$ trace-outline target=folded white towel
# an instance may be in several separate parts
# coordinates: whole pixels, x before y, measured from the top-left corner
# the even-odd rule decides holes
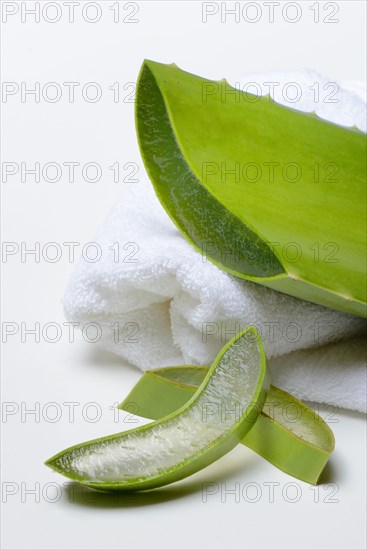
[[[275,386],[280,387],[302,399],[330,405],[321,409],[328,412],[331,422],[331,416],[339,407],[366,412],[366,391],[367,381],[366,358],[366,346],[364,337],[359,336],[355,338],[342,340],[338,342],[313,349],[300,350],[286,355],[270,359],[270,366],[272,382]]]
[[[232,277],[207,261],[186,242],[162,208],[146,175],[139,182],[126,186],[121,197],[95,238],[102,251],[101,259],[94,263],[81,259],[66,291],[64,305],[68,319],[83,324],[93,322],[101,326],[100,344],[143,370],[162,366],[184,364],[209,364],[226,341],[242,328],[254,323],[261,331],[268,358],[278,358],[270,362],[274,382],[304,399],[332,404],[357,410],[366,410],[366,381],[360,340],[328,345],[314,351],[310,349],[359,334],[367,327],[361,319],[293,298],[247,281]],[[316,81],[321,91],[329,80],[309,71],[296,73],[257,75],[256,82],[299,82],[304,93],[300,101],[292,106],[304,110],[316,110],[320,116],[339,123],[356,124],[364,130],[365,101],[354,92],[338,89],[339,103],[315,103],[310,95],[310,88]],[[256,78],[252,75],[240,81],[240,86]]]

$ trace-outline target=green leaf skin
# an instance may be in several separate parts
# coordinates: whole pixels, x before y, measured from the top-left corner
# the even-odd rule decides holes
[[[334,448],[334,435],[322,418],[296,398],[271,385],[260,416],[253,428],[243,438],[241,442],[287,474],[311,484],[316,484]],[[158,419],[173,412],[189,400],[207,374],[209,367],[181,366],[177,367],[166,367],[145,372],[129,394],[118,408],[151,419]]]
[[[159,200],[182,233],[196,249],[219,267],[236,276],[254,281],[290,295],[363,317],[367,316],[366,296],[366,135],[357,130],[346,128],[321,120],[314,113],[306,114],[277,104],[268,97],[258,98],[234,89],[224,81],[209,81],[181,70],[177,66],[144,61],[137,86],[136,125],[141,154]],[[258,181],[244,169],[250,162],[257,166]],[[298,175],[287,167],[290,162],[297,165]],[[272,174],[268,163],[279,163]],[[315,176],[315,165],[320,172]]]
[[[49,459],[45,464],[56,471],[87,486],[106,491],[133,491],[151,489],[180,480],[200,470],[215,461],[235,447],[255,423],[264,404],[269,386],[269,377],[266,366],[266,360],[260,336],[251,326],[224,346],[194,393],[179,409],[159,420],[135,429],[86,442],[69,448]]]

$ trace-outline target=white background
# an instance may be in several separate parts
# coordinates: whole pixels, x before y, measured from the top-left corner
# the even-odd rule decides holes
[[[79,332],[71,343],[64,325],[61,298],[74,264],[69,259],[64,242],[81,242],[76,254],[89,241],[119,195],[125,182],[114,183],[110,166],[117,162],[141,165],[133,121],[134,104],[126,101],[144,58],[176,63],[182,68],[210,78],[220,78],[248,72],[309,67],[329,76],[331,80],[365,80],[365,1],[320,3],[320,23],[315,22],[314,2],[296,2],[302,13],[298,23],[286,23],[278,6],[273,24],[269,22],[268,8],[260,1],[261,19],[252,25],[242,17],[237,24],[230,15],[222,23],[220,11],[202,23],[202,2],[137,2],[136,23],[123,22],[136,8],[120,2],[119,22],[114,22],[113,2],[98,2],[102,17],[94,24],[84,20],[96,17],[91,6],[83,19],[81,0],[71,24],[66,3],[58,2],[61,21],[50,23],[57,13],[51,5],[36,24],[34,16],[22,14],[22,8],[34,8],[35,2],[1,2],[3,10],[19,9],[2,24],[2,80],[31,88],[39,81],[41,93],[39,104],[29,95],[22,101],[20,90],[2,102],[3,162],[35,164],[79,162],[73,183],[69,181],[66,167],[59,182],[36,181],[29,174],[22,183],[20,171],[2,184],[3,206],[2,239],[21,247],[58,242],[63,252],[60,261],[53,263],[16,253],[3,264],[2,319],[20,329],[3,345],[2,398],[11,414],[2,418],[2,544],[5,549],[219,548],[311,548],[350,549],[365,548],[365,417],[354,413],[321,411],[331,421],[338,445],[323,478],[324,483],[316,490],[285,475],[242,446],[202,472],[174,486],[116,501],[116,497],[94,493],[88,497],[64,484],[64,479],[43,466],[44,460],[65,447],[78,442],[135,426],[124,413],[116,424],[111,406],[125,395],[139,377],[139,372],[83,340]],[[36,344],[32,335],[22,335],[21,322],[29,328],[38,321],[41,328],[52,321],[64,329],[58,343],[47,342],[47,335]],[[87,162],[99,163],[103,172],[100,181],[93,183],[84,180],[80,168]],[[81,89],[88,82],[97,82],[102,91],[102,99],[94,104],[83,99]],[[60,84],[63,96],[55,104],[44,99],[41,92],[50,81]],[[95,410],[86,403],[97,402],[103,417],[96,423],[90,422]],[[74,104],[69,101],[66,82],[77,82]],[[202,483],[213,482],[218,492],[205,498]],[[57,402],[62,420],[50,422],[55,409],[46,404]],[[336,3],[338,23],[324,22]],[[118,103],[109,87],[118,81],[121,90]],[[67,402],[75,402],[75,421],[70,423]],[[40,408],[39,418],[25,412],[35,406]],[[236,487],[240,490],[239,498],[224,491]],[[61,494],[55,496],[55,483],[60,484]],[[273,497],[268,483],[275,483]],[[122,169],[121,180],[128,174]],[[34,487],[36,494],[26,493]]]

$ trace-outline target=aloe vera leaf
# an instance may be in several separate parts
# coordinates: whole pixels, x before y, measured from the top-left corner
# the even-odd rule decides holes
[[[236,446],[257,420],[264,403],[269,386],[269,378],[266,367],[266,360],[260,336],[251,326],[223,347],[197,390],[183,406],[166,417],[135,429],[86,442],[69,448],[49,459],[46,465],[69,478],[94,488],[104,490],[141,490],[155,488],[184,478],[212,463]]]
[[[277,104],[268,97],[258,98],[234,89],[224,81],[209,81],[181,70],[177,66],[145,61],[139,76],[136,107],[136,126],[142,157],[158,197],[168,214],[192,245],[219,267],[238,277],[245,278],[291,295],[349,313],[366,317],[366,135],[354,128],[345,128],[319,119],[314,113],[306,114]],[[259,180],[254,183],[248,173],[249,163],[261,171]],[[287,176],[290,164],[302,175],[298,181],[294,182],[294,174]],[[208,86],[217,91],[205,95]],[[316,169],[322,172],[319,177],[314,174]]]
[[[287,474],[312,484],[316,484],[334,448],[334,437],[332,431],[322,418],[297,399],[283,390],[271,385],[260,416],[253,428],[242,438],[241,442]],[[157,419],[170,414],[189,400],[207,374],[209,367],[179,366],[177,367],[168,367],[146,371],[128,395],[119,406],[120,409],[135,413],[146,418]]]

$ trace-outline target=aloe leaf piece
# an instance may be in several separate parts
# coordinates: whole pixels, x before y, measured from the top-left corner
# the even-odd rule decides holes
[[[236,276],[256,282],[291,295],[349,313],[366,317],[366,136],[356,128],[346,128],[321,120],[313,113],[302,113],[275,103],[269,96],[259,98],[232,88],[226,81],[210,81],[181,70],[177,66],[144,61],[137,86],[136,125],[141,154],[159,200],[182,233],[196,249],[219,267]]]
[[[269,378],[266,366],[266,360],[259,333],[251,326],[233,339],[222,349],[196,391],[182,407],[161,419],[135,429],[86,442],[66,449],[47,461],[46,465],[69,478],[94,488],[104,490],[141,490],[155,488],[184,478],[212,463],[236,446],[257,420],[264,403],[269,386]]]
[[[260,416],[253,428],[242,438],[241,442],[287,474],[312,484],[316,484],[334,448],[334,437],[332,431],[322,418],[300,401],[286,392],[271,385]],[[157,419],[170,414],[189,400],[207,374],[209,367],[189,366],[178,366],[155,369],[145,372],[126,398],[120,403],[119,408],[128,412],[134,412],[142,417]]]

